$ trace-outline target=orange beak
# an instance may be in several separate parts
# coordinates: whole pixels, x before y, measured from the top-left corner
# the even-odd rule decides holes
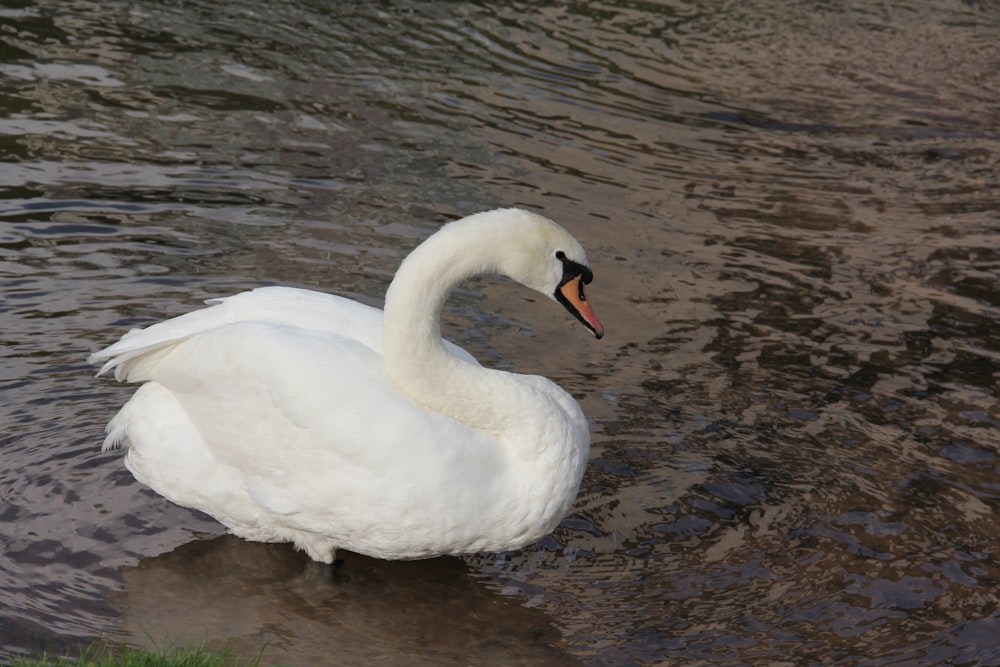
[[[562,297],[558,299],[577,319],[593,332],[597,340],[604,336],[604,329],[586,297],[582,275],[578,275],[559,287],[558,294]]]

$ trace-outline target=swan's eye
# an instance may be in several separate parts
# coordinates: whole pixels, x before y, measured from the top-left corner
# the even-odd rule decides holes
[[[556,258],[562,262],[563,268],[563,275],[559,285],[561,287],[571,280],[577,277],[581,277],[581,292],[583,284],[589,284],[593,278],[593,274],[589,268],[570,259],[561,250],[556,252]]]

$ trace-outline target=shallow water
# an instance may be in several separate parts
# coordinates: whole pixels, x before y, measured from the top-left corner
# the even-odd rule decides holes
[[[1000,272],[1000,59],[997,4],[905,1],[858,4],[753,2],[483,5],[426,3],[5,2],[0,2],[0,539],[0,657],[43,646],[72,649],[104,636],[140,644],[203,639],[287,664],[446,664],[993,665],[1000,662],[999,476]],[[401,257],[446,220],[500,205],[534,207],[566,226],[586,245],[596,276],[590,292],[609,335],[599,343],[552,305],[509,283],[486,278],[459,291],[448,305],[447,333],[490,365],[551,376],[579,398],[592,422],[594,446],[575,511],[552,536],[521,552],[385,564],[350,555],[336,577],[285,547],[226,538],[211,519],[168,504],[133,481],[116,453],[100,453],[103,425],[133,389],[93,378],[84,358],[128,329],[190,310],[204,299],[268,283],[328,290],[377,304]]]

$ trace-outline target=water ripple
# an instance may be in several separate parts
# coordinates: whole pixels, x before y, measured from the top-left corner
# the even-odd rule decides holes
[[[0,9],[4,94],[0,100],[0,389],[1,655],[49,645],[70,648],[109,633],[135,642],[156,629],[185,638],[207,630],[254,653],[264,636],[283,664],[310,664],[342,654],[354,663],[417,655],[437,664],[473,654],[489,660],[491,641],[526,663],[777,664],[790,659],[852,665],[997,664],[998,434],[997,168],[1000,157],[995,6],[979,3],[874,2],[860,7],[808,3],[402,4],[113,2],[39,0],[27,7]],[[533,299],[488,279],[457,293],[444,317],[447,331],[489,364],[552,376],[581,400],[594,428],[593,455],[574,512],[551,536],[520,552],[387,567],[357,558],[344,565],[356,578],[342,589],[287,550],[220,538],[217,524],[144,491],[100,444],[104,423],[131,390],[94,379],[84,357],[126,330],[192,309],[205,299],[273,282],[326,289],[378,304],[401,256],[446,219],[499,204],[536,207],[567,225],[585,242],[596,273],[593,294],[610,332],[599,348]],[[489,632],[497,608],[510,623]],[[227,630],[207,617],[240,619]],[[372,637],[371,626],[406,630]],[[362,622],[334,612],[346,603]]]

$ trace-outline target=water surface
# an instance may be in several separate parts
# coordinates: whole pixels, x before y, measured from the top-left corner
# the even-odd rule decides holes
[[[999,8],[993,3],[940,2],[548,3],[510,4],[263,2],[6,2],[0,3],[0,381],[0,657],[44,646],[75,649],[104,636],[139,644],[206,639],[286,664],[446,664],[993,665],[1000,661],[999,475],[1000,149]],[[596,275],[590,292],[609,335],[599,343],[557,308],[507,281],[470,282],[448,302],[446,333],[492,366],[550,376],[578,397],[592,422],[594,449],[575,510],[552,536],[521,552],[385,564],[349,554],[337,577],[284,546],[251,544],[225,536],[213,520],[165,502],[133,481],[116,453],[100,453],[103,425],[133,389],[93,378],[84,358],[128,329],[196,308],[202,300],[268,283],[324,289],[377,305],[399,260],[446,220],[500,205],[525,206],[558,220],[584,242]]]

